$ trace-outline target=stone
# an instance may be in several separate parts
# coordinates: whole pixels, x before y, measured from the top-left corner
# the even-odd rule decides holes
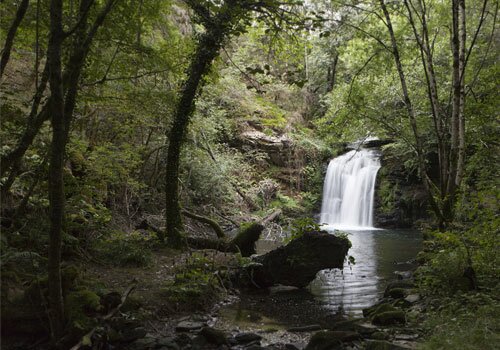
[[[286,343],[288,344],[285,344],[285,349],[288,350],[299,350],[302,348],[299,348],[297,344],[290,343]]]
[[[404,288],[393,288],[388,291],[388,296],[395,299],[401,299],[405,298],[408,293],[408,290]]]
[[[249,332],[245,332],[243,333],[239,333],[234,336],[234,338],[237,342],[238,343],[242,344],[243,343],[249,343],[255,341],[260,341],[262,338],[263,337],[255,333]]]
[[[404,324],[406,321],[405,313],[404,312],[400,310],[395,310],[397,311],[389,311],[378,313],[374,316],[372,321],[374,324],[387,326],[389,325],[400,324]]]
[[[201,329],[202,328],[206,325],[204,322],[190,321],[182,321],[177,324],[177,325],[175,329],[177,332],[187,332]]]
[[[265,348],[258,344],[252,344],[250,345],[245,347],[245,350],[265,350]]]
[[[404,347],[391,343],[387,341],[379,340],[367,340],[365,344],[365,349],[368,350],[405,350],[409,348]]]
[[[349,331],[331,331],[330,334],[331,337],[338,337],[336,338],[343,342],[348,342],[356,340],[361,339],[361,335],[357,332]]]
[[[406,341],[411,341],[415,340],[419,338],[419,335],[417,334],[396,334],[394,337],[395,340]]]
[[[175,336],[174,341],[182,348],[186,346],[191,343],[191,339],[186,333],[182,333]]]
[[[305,349],[306,350],[327,350],[342,349],[342,342],[338,338],[334,331],[321,331],[314,334],[311,338]]]
[[[321,330],[321,326],[317,324],[313,325],[311,325],[292,327],[286,330],[289,332],[308,332]]]
[[[228,344],[227,339],[225,334],[223,331],[219,330],[209,327],[205,327],[200,331],[200,335],[204,337],[209,343],[219,345]]]
[[[415,287],[415,286],[412,280],[397,280],[389,283],[386,288],[384,293],[384,297],[389,297],[390,293],[391,290],[397,288],[403,288],[410,289]]]
[[[342,268],[349,248],[349,241],[323,231],[317,232],[305,232],[301,237],[293,240],[285,246],[282,246],[263,255],[255,257],[254,261],[262,265],[253,267],[249,273],[253,275],[253,280],[259,287],[269,287],[278,284],[293,286],[301,288],[305,287],[315,278],[318,271],[331,268]]]
[[[132,343],[133,349],[140,350],[150,349],[154,348],[156,344],[156,340],[153,338],[148,338],[150,337],[146,338],[139,339]]]
[[[277,286],[271,286],[269,289],[270,295],[274,295],[280,293],[285,293],[297,290],[298,289],[297,287],[280,285],[275,285]]]
[[[407,296],[406,295],[405,301],[406,301],[411,304],[418,302],[420,300],[420,296],[417,294],[411,294]]]
[[[354,328],[356,331],[364,336],[368,336],[377,331],[378,331],[378,328],[375,326],[369,323],[360,323],[358,324],[356,323]]]
[[[141,322],[135,319],[129,319],[122,317],[115,317],[108,321],[111,327],[117,331],[126,332],[132,329],[140,327],[142,325]]]
[[[412,278],[413,274],[411,271],[395,271],[394,273],[397,277],[399,280],[403,280]]]
[[[373,306],[366,309],[363,309],[363,315],[366,317],[372,317],[377,314],[380,313],[390,311],[396,311],[397,309],[393,306],[391,304],[387,303],[383,303],[377,304]]]
[[[202,350],[207,348],[208,342],[206,338],[202,336],[198,335],[199,336],[194,337],[191,344],[191,349],[194,350]]]
[[[166,337],[162,338],[159,338],[157,341],[157,346],[165,350],[167,349],[172,350],[176,350],[180,349],[179,345],[175,342],[174,338]]]
[[[388,339],[389,335],[384,332],[380,331],[373,332],[370,336],[371,339],[380,340],[384,340]]]
[[[147,334],[146,330],[142,327],[137,327],[139,328],[132,329],[125,331],[120,332],[121,336],[121,340],[119,341],[127,343],[128,342],[132,342],[138,339],[144,338]]]

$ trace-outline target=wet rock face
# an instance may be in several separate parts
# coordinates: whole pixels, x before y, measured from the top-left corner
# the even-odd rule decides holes
[[[308,232],[288,244],[254,259],[260,265],[252,267],[252,273],[254,282],[260,287],[268,287],[277,284],[299,287],[299,288],[307,286],[315,277],[318,271],[333,268],[342,268],[346,256],[349,248],[349,242],[345,239],[323,232]]]
[[[375,190],[374,223],[376,227],[387,228],[406,228],[413,227],[417,221],[428,219],[428,208],[426,192],[424,187],[420,180],[416,171],[411,171],[406,168],[401,159],[390,150],[384,150],[382,153],[382,166],[378,173]]]
[[[249,130],[240,134],[239,138],[233,142],[236,147],[244,150],[247,149],[257,149],[265,152],[268,154],[270,163],[277,166],[286,166],[288,161],[288,151],[292,145],[292,141],[286,135],[274,136],[267,135],[261,131],[255,130]]]

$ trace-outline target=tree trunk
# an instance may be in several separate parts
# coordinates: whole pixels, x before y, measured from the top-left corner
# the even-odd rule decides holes
[[[5,44],[3,49],[1,58],[0,63],[0,79],[4,72],[6,66],[9,60],[15,36],[20,24],[24,17],[26,12],[29,5],[29,0],[22,0],[20,4],[16,13],[16,17],[15,17],[7,34]]]
[[[451,137],[451,144],[449,162],[449,174],[447,184],[447,196],[444,201],[443,206],[443,212],[446,222],[450,222],[453,217],[453,212],[457,185],[456,180],[458,173],[459,151],[460,139],[460,128],[461,118],[460,114],[462,110],[461,105],[462,98],[461,95],[462,90],[461,77],[461,55],[460,19],[459,0],[452,0],[452,39],[451,43],[453,58],[452,81],[452,87],[453,95],[450,131]]]
[[[328,68],[327,83],[327,87],[326,92],[330,92],[332,91],[336,81],[336,77],[337,65],[339,56],[336,52],[332,64]]]
[[[50,154],[49,177],[50,227],[50,235],[48,259],[49,317],[53,342],[59,340],[63,334],[64,326],[64,314],[61,281],[61,254],[62,234],[64,218],[64,207],[65,201],[63,179],[63,163],[65,144],[64,115],[64,103],[61,64],[61,54],[64,35],[62,24],[62,0],[51,0],[50,9],[50,35],[48,48],[49,74],[49,79],[51,95],[50,108],[52,127],[52,141]]]
[[[50,153],[49,176],[50,226],[50,234],[48,266],[49,296],[49,317],[53,341],[59,340],[63,334],[65,321],[63,303],[61,283],[61,252],[65,202],[63,173],[65,149],[67,142],[78,89],[78,82],[81,69],[93,38],[109,12],[115,0],[109,0],[95,21],[89,33],[85,36],[87,10],[90,0],[82,1],[80,9],[81,17],[79,34],[76,41],[74,55],[70,58],[69,71],[67,81],[68,85],[65,104],[61,57],[62,55],[62,44],[66,35],[63,30],[62,23],[62,0],[52,0],[50,7],[50,33],[48,49],[49,81],[51,95],[50,102],[50,109],[52,128],[52,141]]]
[[[455,186],[459,188],[462,182],[465,165],[465,117],[464,113],[465,103],[465,76],[466,54],[466,23],[465,0],[459,0],[459,9],[460,29],[459,27],[460,35],[459,51],[460,87],[460,96],[458,116],[459,121],[458,124],[458,149],[457,172],[455,180]]]
[[[443,132],[444,126],[444,118],[440,111],[436,76],[435,73],[431,45],[429,39],[427,23],[427,10],[425,2],[420,1],[421,14],[416,16],[420,19],[422,30],[422,35],[420,35],[413,17],[413,12],[408,0],[405,0],[404,3],[408,13],[408,18],[416,40],[419,47],[426,80],[428,96],[431,109],[435,135],[437,140],[437,149],[439,165],[439,187],[441,200],[446,197],[447,169],[447,155],[445,137]]]
[[[393,55],[400,80],[404,101],[408,114],[410,124],[415,141],[415,150],[417,154],[419,170],[425,187],[430,204],[440,223],[444,220],[439,206],[433,196],[432,183],[429,178],[425,163],[424,151],[421,138],[418,131],[416,117],[414,109],[410,99],[405,76],[401,62],[399,51],[391,20],[390,15],[384,2],[384,0],[380,0],[380,4],[386,19],[386,25],[390,35]]]
[[[205,216],[195,214],[186,210],[181,211],[183,215],[193,219],[204,223],[207,224],[212,227],[218,238],[222,239],[225,238],[225,233],[217,222]]]
[[[179,184],[178,179],[179,175],[180,155],[181,149],[183,145],[189,121],[194,109],[194,104],[195,96],[202,78],[207,72],[212,62],[217,56],[222,43],[228,33],[223,24],[207,29],[207,33],[203,34],[198,43],[197,48],[187,72],[187,80],[184,82],[180,98],[177,105],[172,126],[168,135],[169,142],[168,147],[166,165],[166,223],[167,243],[174,248],[183,248],[187,245],[183,231],[183,225],[179,200]]]
[[[65,115],[66,133],[69,133],[69,124],[72,119],[77,97],[78,85],[82,70],[92,42],[97,32],[116,0],[108,0],[106,4],[97,17],[88,33],[84,34],[87,23],[86,19],[89,13],[87,10],[91,0],[86,0],[81,2],[80,11],[82,16],[77,29],[78,34],[69,58],[68,63],[63,75],[63,86],[65,98]],[[21,163],[20,161],[40,130],[44,122],[50,118],[49,107],[51,103],[51,96],[38,114],[38,108],[42,98],[48,78],[48,63],[42,75],[42,79],[35,95],[30,114],[28,118],[27,124],[22,136],[14,149],[1,158],[1,162],[0,177],[9,169]],[[9,188],[3,188],[4,193]]]
[[[15,164],[19,163],[26,151],[32,143],[35,136],[36,136],[44,122],[50,118],[49,107],[49,103],[45,104],[39,114],[38,109],[44,93],[49,78],[48,63],[47,63],[42,74],[42,78],[35,94],[30,113],[27,120],[26,127],[21,137],[13,150],[1,157],[1,161],[0,176],[4,176],[7,171],[15,166]]]

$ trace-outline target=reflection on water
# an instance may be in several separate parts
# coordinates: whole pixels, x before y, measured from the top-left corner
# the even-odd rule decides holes
[[[274,293],[264,290],[259,290],[242,292],[238,302],[222,307],[216,324],[218,328],[231,330],[236,327],[241,330],[252,331],[271,329],[278,331],[264,335],[263,343],[270,343],[286,339],[290,342],[297,342],[296,334],[284,332],[288,327],[315,324],[328,328],[336,322],[343,319],[345,315],[352,316],[360,316],[362,309],[373,305],[382,294],[387,280],[394,278],[394,271],[405,271],[414,267],[410,260],[414,259],[421,246],[421,235],[418,231],[402,230],[351,231],[348,235],[353,245],[348,254],[355,257],[356,262],[353,266],[346,263],[343,272],[337,269],[320,272],[308,289],[298,289],[285,292]],[[280,240],[262,240],[257,243],[257,252],[262,254],[283,244]]]
[[[411,262],[421,248],[421,235],[418,231],[408,230],[371,230],[367,231],[349,231],[349,238],[352,244],[349,254],[355,258],[355,265],[350,265],[347,261],[343,271],[335,270],[321,271],[309,287],[312,294],[322,301],[325,306],[333,311],[339,311],[352,315],[358,315],[362,313],[362,309],[373,305],[383,293],[386,281],[394,277],[394,271],[404,271],[415,267]]]

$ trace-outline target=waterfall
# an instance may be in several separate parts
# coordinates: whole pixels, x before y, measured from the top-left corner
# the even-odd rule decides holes
[[[330,161],[324,183],[323,198],[320,221],[320,224],[324,224],[336,229],[373,229],[373,214],[374,192],[376,176],[380,166],[379,156],[377,151],[365,149],[351,151]]]

